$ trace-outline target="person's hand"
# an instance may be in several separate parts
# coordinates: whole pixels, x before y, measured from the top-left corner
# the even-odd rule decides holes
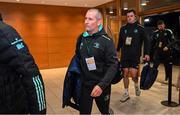
[[[179,91],[179,87],[177,85],[176,87],[176,91]]]
[[[118,53],[117,51],[116,54],[119,60],[120,55],[119,51]]]
[[[163,51],[167,51],[168,49],[168,47],[164,47],[163,50]]]
[[[177,79],[176,88],[177,92],[180,88],[180,74]]]
[[[96,85],[93,89],[91,93],[92,98],[93,97],[97,97],[101,95],[103,91],[100,87],[101,86]]]
[[[145,61],[150,61],[150,56],[149,55],[145,55],[143,59]]]

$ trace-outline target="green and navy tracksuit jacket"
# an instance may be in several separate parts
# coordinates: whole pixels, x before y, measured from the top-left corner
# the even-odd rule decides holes
[[[82,82],[83,85],[92,87],[96,85],[100,86],[103,90],[110,86],[111,84],[111,82],[115,75],[117,70],[118,63],[118,59],[116,53],[116,51],[113,40],[109,38],[107,34],[104,29],[100,26],[99,31],[96,33],[92,35],[89,35],[88,32],[83,32],[85,33],[81,34],[77,41],[76,50],[76,55],[77,53],[80,57],[80,65],[82,72],[82,77],[83,75]],[[96,70],[90,71],[89,72],[85,59],[93,56],[96,64]]]

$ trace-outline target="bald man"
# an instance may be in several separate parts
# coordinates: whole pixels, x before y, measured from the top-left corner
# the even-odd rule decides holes
[[[85,18],[85,32],[81,34],[77,42],[76,53],[80,58],[80,64],[82,71],[82,85],[80,101],[80,114],[89,114],[91,113],[93,100],[94,98],[98,108],[102,114],[109,114],[109,107],[111,88],[111,82],[116,72],[118,61],[114,44],[113,40],[108,36],[104,29],[102,25],[102,15],[98,9],[91,9],[87,11]]]

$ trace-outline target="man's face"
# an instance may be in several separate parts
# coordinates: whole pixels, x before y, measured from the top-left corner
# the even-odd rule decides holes
[[[94,11],[89,11],[86,13],[85,20],[85,30],[90,34],[92,34],[98,32],[98,30],[100,23],[100,19],[99,21],[96,17],[96,12]]]
[[[133,12],[129,12],[128,14],[127,12],[127,22],[130,23],[134,23],[136,20],[135,14]]]
[[[165,24],[161,24],[159,25],[158,26],[159,31],[160,30],[164,30],[165,28]]]

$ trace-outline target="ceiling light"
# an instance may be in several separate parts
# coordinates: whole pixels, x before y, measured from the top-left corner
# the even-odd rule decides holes
[[[115,13],[113,11],[109,11],[110,15],[111,14]]]
[[[128,8],[123,8],[123,10],[128,10]]]
[[[147,5],[146,0],[142,0],[141,3],[142,6],[146,6]]]
[[[18,2],[20,2],[20,0],[15,0]]]
[[[144,3],[141,3],[142,6],[146,6],[148,4]]]
[[[126,2],[123,3],[123,8],[124,10],[128,10],[128,3]]]
[[[109,13],[112,14],[114,13],[113,8],[114,7],[110,7],[109,9]]]
[[[150,20],[151,19],[148,18],[144,19],[144,22],[150,22]]]

